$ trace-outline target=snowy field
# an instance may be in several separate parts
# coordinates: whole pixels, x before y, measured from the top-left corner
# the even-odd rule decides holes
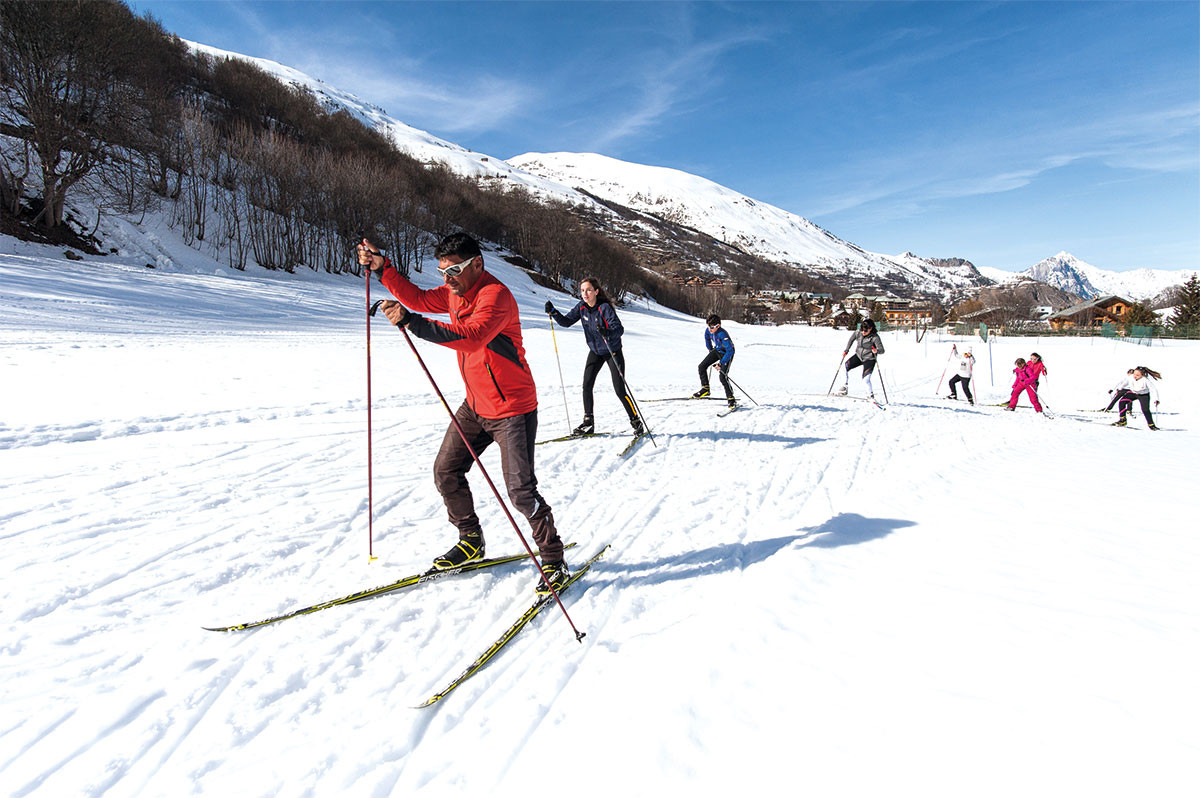
[[[402,337],[381,318],[373,329],[375,562],[369,562],[363,282],[346,277],[237,274],[200,257],[150,270],[137,257],[66,261],[57,250],[0,242],[0,786],[8,796],[603,795],[718,794],[996,796],[1195,796],[1200,755],[1200,541],[1196,532],[1200,343],[1178,342],[1146,348],[1109,340],[1002,339],[971,342],[980,358],[980,407],[934,397],[953,339],[886,332],[882,369],[890,406],[826,396],[848,332],[727,325],[738,347],[732,375],[759,403],[720,419],[721,402],[643,402],[654,437],[620,460],[624,436],[537,447],[539,480],[577,562],[611,542],[609,553],[564,599],[586,638],[578,644],[558,610],[547,610],[479,674],[432,709],[412,709],[457,674],[530,604],[535,573],[527,564],[496,568],[241,633],[212,633],[200,628],[254,620],[420,572],[455,540],[430,473],[447,419]],[[658,307],[622,310],[629,378],[640,400],[695,391],[703,324]],[[527,352],[541,391],[541,439],[568,431],[544,302],[554,295],[489,255],[487,265],[514,290],[524,314]],[[1163,373],[1160,432],[1109,427],[1116,415],[1094,413],[1125,369],[1142,363]],[[1054,417],[984,405],[1006,399],[1013,359],[1038,350],[1051,370],[1042,394]],[[478,476],[472,481],[493,557],[521,547]],[[585,348],[579,327],[556,331],[574,424]],[[450,352],[418,341],[427,363],[455,406],[464,393]],[[624,433],[624,416],[603,374],[595,390],[599,429]],[[496,451],[483,459],[499,480]]]

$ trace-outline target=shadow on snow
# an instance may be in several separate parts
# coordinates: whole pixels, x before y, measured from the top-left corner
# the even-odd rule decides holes
[[[884,538],[896,530],[915,525],[913,521],[888,518],[869,518],[853,513],[842,513],[817,526],[802,530],[799,534],[766,540],[732,543],[639,563],[604,563],[603,573],[613,577],[602,581],[598,580],[587,587],[604,587],[611,585],[656,584],[740,570],[764,561],[785,549],[816,548],[834,548],[860,544]]]

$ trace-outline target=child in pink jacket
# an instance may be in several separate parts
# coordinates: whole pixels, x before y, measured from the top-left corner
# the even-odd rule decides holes
[[[1019,396],[1022,391],[1026,392],[1036,412],[1042,412],[1042,408],[1039,402],[1035,386],[1037,377],[1041,374],[1041,370],[1034,372],[1023,358],[1017,358],[1015,362],[1014,375],[1014,384],[1010,400],[1006,409],[1010,411],[1015,411],[1018,402]]]

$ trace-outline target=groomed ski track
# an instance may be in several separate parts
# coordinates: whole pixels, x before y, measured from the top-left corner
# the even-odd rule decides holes
[[[398,334],[375,326],[375,563],[367,563],[361,283],[319,276],[286,284],[294,305],[269,318],[233,300],[239,334],[219,333],[166,278],[130,266],[120,302],[101,283],[90,296],[59,297],[60,264],[0,256],[1,304],[26,313],[87,301],[88,312],[43,327],[0,321],[0,365],[27,385],[0,423],[0,540],[3,544],[0,775],[12,795],[527,794],[545,779],[586,782],[585,795],[764,789],[786,780],[809,794],[892,794],[907,785],[928,795],[1027,793],[1031,781],[1050,794],[1173,794],[1197,744],[1195,573],[1200,561],[1193,520],[1199,349],[1193,341],[1151,351],[1041,340],[1056,419],[951,405],[932,396],[949,344],[889,335],[882,370],[892,400],[887,410],[823,395],[847,333],[731,325],[738,352],[733,374],[761,403],[720,419],[718,402],[644,403],[655,437],[621,460],[625,436],[537,447],[538,478],[564,535],[586,553],[610,541],[613,549],[564,598],[585,639],[578,644],[556,608],[548,608],[484,669],[429,712],[410,708],[468,665],[533,598],[534,569],[515,564],[233,635],[213,635],[200,626],[273,614],[420,571],[454,539],[429,472],[447,422]],[[655,308],[622,311],[629,378],[642,398],[688,394],[703,352],[701,322]],[[1136,360],[1165,372],[1181,434],[1133,436],[1070,418]],[[566,433],[549,334],[534,327],[548,293],[501,266],[526,315],[526,346],[542,392],[541,437]],[[520,548],[478,476],[471,477],[492,557]],[[980,385],[980,402],[1006,399],[1007,362],[1035,346],[1030,338],[997,343],[996,386]],[[452,403],[463,396],[452,356],[418,343]],[[577,403],[583,337],[559,333],[569,398]],[[620,430],[623,414],[603,380],[596,385],[597,422]],[[250,289],[251,278],[181,276],[188,290]],[[1111,458],[1137,466],[1117,479],[1097,463]],[[1155,508],[1143,524],[1123,500]],[[500,484],[495,449],[483,458]],[[351,308],[337,318],[331,295]]]

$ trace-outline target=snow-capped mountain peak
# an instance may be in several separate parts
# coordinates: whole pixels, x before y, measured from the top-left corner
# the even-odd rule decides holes
[[[1142,300],[1150,298],[1173,286],[1183,284],[1194,272],[1188,271],[1161,270],[1144,268],[1122,272],[1114,272],[1099,268],[1065,251],[1061,251],[1052,257],[1043,260],[1021,274],[1087,299],[1108,294],[1115,294],[1131,300]]]

